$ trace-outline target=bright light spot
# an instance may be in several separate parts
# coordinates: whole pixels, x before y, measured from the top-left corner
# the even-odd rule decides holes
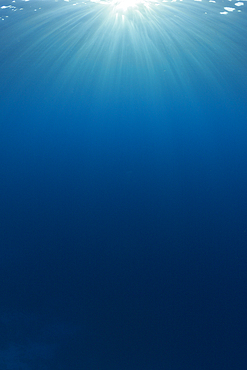
[[[237,2],[236,1],[235,6],[243,6],[245,4],[242,2]]]
[[[224,8],[226,11],[231,12],[235,10],[235,8],[229,7],[224,7]]]
[[[162,0],[91,0],[90,1],[95,3],[99,3],[103,5],[109,5],[113,7],[116,11],[124,12],[130,9],[139,9],[144,7],[146,8],[150,8],[150,6],[156,6],[161,4]],[[172,2],[177,0],[167,0]],[[163,0],[164,1],[162,2],[166,2],[166,0]],[[70,1],[68,0],[63,0],[66,1]]]
[[[125,11],[130,8],[134,8],[141,4],[147,4],[148,2],[149,1],[141,0],[113,0],[112,2],[111,0],[111,5],[117,9],[121,9]]]

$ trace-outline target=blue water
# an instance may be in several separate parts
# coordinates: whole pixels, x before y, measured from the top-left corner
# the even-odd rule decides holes
[[[247,106],[247,15],[245,2],[222,1],[140,2],[135,4],[107,1],[90,2],[18,1],[0,0],[0,246],[0,370],[243,370],[247,368]]]

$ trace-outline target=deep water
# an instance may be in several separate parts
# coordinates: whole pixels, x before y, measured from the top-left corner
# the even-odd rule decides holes
[[[18,1],[0,0],[0,221],[0,370],[243,370],[247,368],[247,67],[247,16],[245,3],[193,1],[175,2],[141,2],[132,7],[119,3],[88,2]]]

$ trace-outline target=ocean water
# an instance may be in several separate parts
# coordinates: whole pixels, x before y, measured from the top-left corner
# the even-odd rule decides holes
[[[245,1],[161,1],[157,0],[41,1],[0,0],[0,327],[0,370],[243,370],[247,368],[247,63],[247,5]]]

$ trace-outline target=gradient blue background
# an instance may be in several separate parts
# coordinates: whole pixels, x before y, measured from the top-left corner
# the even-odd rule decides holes
[[[247,118],[246,92],[247,72],[246,11],[221,14],[209,3],[172,8],[169,14],[164,13],[137,18],[131,14],[125,23],[112,22],[107,9],[102,12],[99,4],[80,9],[79,13],[69,5],[47,3],[36,13],[37,3],[31,3],[22,10],[0,9],[2,17],[9,15],[0,25],[1,100],[0,107],[0,362],[1,370],[78,370],[191,370],[246,370],[247,362]],[[1,0],[0,5],[9,5]]]

